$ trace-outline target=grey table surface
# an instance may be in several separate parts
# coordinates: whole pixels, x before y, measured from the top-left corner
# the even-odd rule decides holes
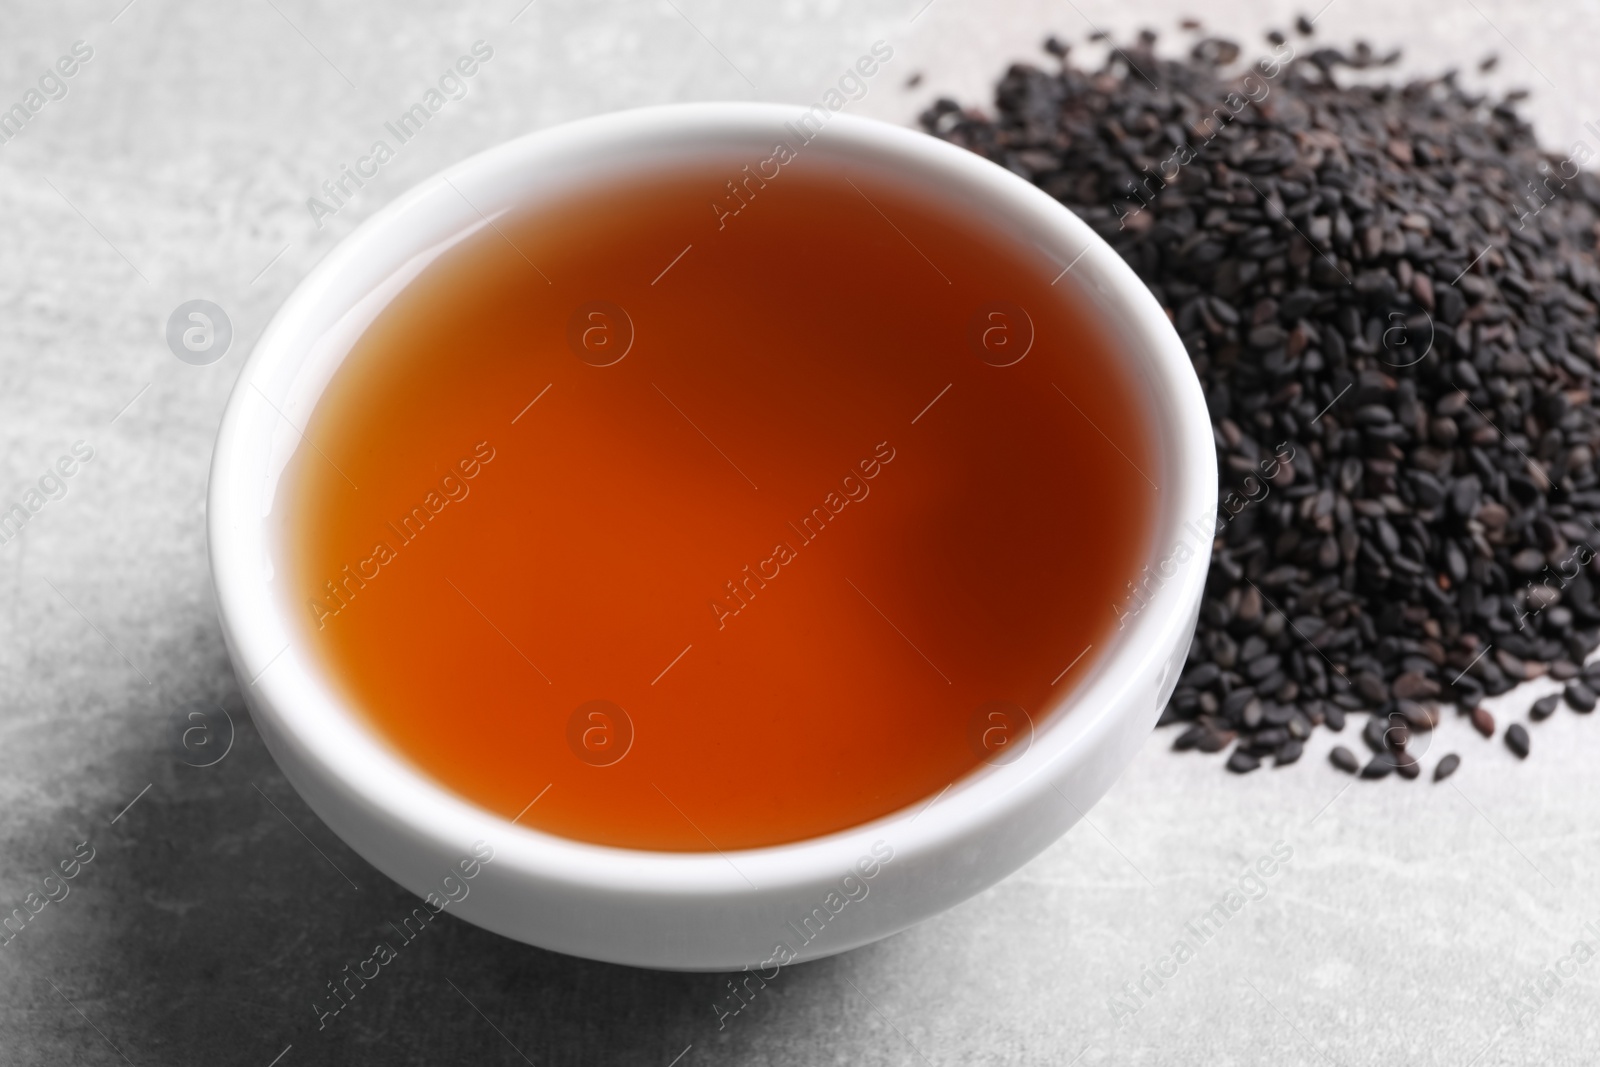
[[[7,6],[0,52],[0,103],[16,101],[79,39],[94,55],[0,152],[0,507],[8,506],[77,440],[95,456],[0,554],[0,904],[8,914],[85,841],[94,859],[0,951],[0,1064],[313,1063],[898,1064],[1582,1064],[1600,1057],[1600,805],[1600,725],[1565,710],[1533,729],[1534,758],[1522,764],[1451,717],[1430,743],[1466,757],[1451,783],[1355,782],[1328,767],[1323,732],[1296,769],[1231,778],[1214,759],[1175,755],[1159,732],[1089,818],[1018,873],[951,912],[869,948],[791,970],[719,1029],[722,977],[649,972],[576,960],[510,942],[446,916],[324,1030],[311,1006],[341,967],[362,958],[409,897],[329,833],[284,781],[252,729],[219,637],[205,563],[204,498],[213,431],[243,357],[278,304],[339,237],[409,185],[453,161],[530,129],[622,107],[699,98],[810,101],[878,38],[897,54],[854,111],[906,123],[939,91],[986,104],[994,76],[1053,30],[1085,50],[1092,26],[1124,34],[1149,24],[1175,47],[1177,18],[1193,13],[1251,43],[1296,13],[1289,4],[834,2],[475,0],[454,4],[70,0]],[[1317,19],[1320,38],[1406,47],[1408,70],[1435,71],[1502,54],[1489,86],[1527,85],[1540,134],[1564,147],[1600,118],[1599,4],[1453,0],[1416,5],[1334,0]],[[468,93],[319,229],[304,203],[476,39],[496,50]],[[178,362],[162,339],[169,312],[194,296],[222,304],[236,329],[228,356],[203,368]],[[188,711],[213,705],[229,712],[237,731],[224,759],[201,768]],[[1239,908],[1203,942],[1186,925],[1233,891]],[[1275,846],[1293,856],[1259,886],[1240,875]],[[1523,717],[1537,682],[1499,701],[1502,722]]]

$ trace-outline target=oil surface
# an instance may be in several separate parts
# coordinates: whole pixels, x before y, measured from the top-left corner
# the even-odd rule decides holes
[[[704,852],[771,845],[843,829],[932,797],[985,761],[1015,756],[1046,709],[1112,639],[1127,584],[1147,556],[1156,500],[1151,429],[1120,357],[1057,279],[1059,264],[874,171],[801,156],[735,200],[725,183],[741,175],[738,161],[621,177],[477,228],[423,270],[362,335],[318,403],[280,489],[288,521],[287,591],[331,677],[402,756],[460,796],[522,824],[590,843]]]

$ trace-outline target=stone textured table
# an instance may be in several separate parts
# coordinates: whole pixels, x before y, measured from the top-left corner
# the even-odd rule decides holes
[[[1451,717],[1430,743],[1466,757],[1450,783],[1355,782],[1328,767],[1323,732],[1296,769],[1231,778],[1216,759],[1174,755],[1159,733],[1090,818],[1027,867],[966,905],[873,947],[788,971],[720,1031],[713,1008],[724,981],[587,963],[512,943],[444,916],[322,1031],[312,1006],[342,967],[365,957],[411,900],[336,839],[286,785],[251,728],[219,638],[205,565],[204,498],[212,434],[242,358],[279,302],[334,241],[407,186],[456,159],[533,128],[621,107],[690,99],[812,100],[878,38],[897,52],[855,111],[906,123],[940,90],[980,104],[1002,66],[1054,30],[1083,50],[1093,25],[1124,34],[1146,24],[1175,39],[1177,17],[1197,13],[1249,43],[1296,12],[1286,5],[1067,2],[744,3],[726,0],[344,3],[66,0],[6,10],[0,105],[20,101],[45,78],[37,112],[1,147],[0,510],[21,499],[77,441],[93,455],[0,551],[0,911],[53,896],[0,951],[0,1064],[29,1064],[715,1064],[1590,1064],[1600,1057],[1600,965],[1573,944],[1600,945],[1600,725],[1565,710],[1533,729],[1534,757],[1524,764]],[[1501,52],[1493,86],[1528,85],[1541,134],[1563,148],[1600,117],[1599,4],[1456,0],[1412,5],[1334,0],[1317,21],[1322,37],[1407,47],[1409,70],[1437,70]],[[470,88],[319,228],[304,205],[477,39],[495,49]],[[196,296],[220,303],[235,328],[230,352],[208,367],[175,360],[163,339],[169,313]],[[1503,722],[1523,716],[1535,686],[1497,702]],[[1240,876],[1273,849],[1289,858],[1258,882]],[[47,76],[81,39],[71,78]],[[1550,970],[1537,1000],[1513,1001]]]

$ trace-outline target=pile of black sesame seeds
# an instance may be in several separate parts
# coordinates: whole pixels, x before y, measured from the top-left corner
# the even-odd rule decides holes
[[[1221,753],[1235,773],[1296,762],[1315,727],[1343,730],[1348,715],[1365,714],[1365,760],[1339,745],[1332,764],[1365,777],[1421,774],[1414,737],[1438,726],[1442,705],[1454,704],[1486,738],[1497,728],[1482,699],[1544,674],[1566,682],[1565,703],[1579,713],[1594,709],[1600,670],[1580,667],[1600,641],[1600,420],[1597,416],[1600,180],[1583,168],[1591,146],[1549,154],[1514,110],[1520,93],[1495,101],[1462,90],[1454,73],[1402,85],[1357,83],[1345,71],[1388,68],[1399,56],[1312,46],[1304,18],[1293,41],[1274,31],[1256,58],[1231,41],[1204,36],[1184,59],[1159,58],[1149,31],[1091,71],[1075,68],[1058,40],[1045,42],[1057,70],[1014,64],[998,84],[993,116],[941,99],[921,117],[924,128],[1025,176],[1084,218],[1133,266],[1167,310],[1190,354],[1214,420],[1222,503],[1206,595],[1188,665],[1160,722],[1183,725],[1175,747]],[[1516,722],[1501,735],[1519,758],[1530,751],[1528,728]],[[1527,711],[1534,724],[1555,712],[1561,697],[1545,697]],[[1460,765],[1453,752],[1433,764],[1437,781]]]

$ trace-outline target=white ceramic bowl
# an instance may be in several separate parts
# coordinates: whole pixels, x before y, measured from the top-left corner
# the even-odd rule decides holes
[[[1147,737],[1184,664],[1202,595],[1216,506],[1215,456],[1205,402],[1181,343],[1150,291],[1086,224],[1031,184],[967,151],[911,130],[836,113],[804,153],[902,168],[938,182],[956,204],[973,204],[1020,227],[1064,263],[1082,255],[1062,282],[1095,310],[1122,345],[1157,426],[1158,522],[1144,607],[1099,651],[1058,712],[1039,717],[1031,748],[1007,765],[983,767],[939,796],[850,830],[792,844],[730,853],[655,853],[589,845],[512,824],[459,798],[403,761],[369,731],[323,677],[274,577],[281,565],[272,512],[275,488],[311,411],[352,340],[392,296],[446,245],[489,217],[605,171],[736,146],[768,150],[800,109],[776,105],[707,103],[608,114],[535,133],[477,155],[413,189],[342,241],[301,283],[267,328],[243,368],[221,423],[209,488],[209,546],[224,636],[258,727],[284,774],[329,827],[375,867],[417,894],[440,893],[441,880],[481,840],[494,852],[448,909],[464,919],[518,940],[569,954],[647,967],[693,970],[770,968],[785,961],[779,942],[801,960],[837,953],[895,933],[987,888],[1051,844],[1103,795]],[[879,863],[872,878],[843,884],[853,901],[840,906],[841,881],[876,844]]]

